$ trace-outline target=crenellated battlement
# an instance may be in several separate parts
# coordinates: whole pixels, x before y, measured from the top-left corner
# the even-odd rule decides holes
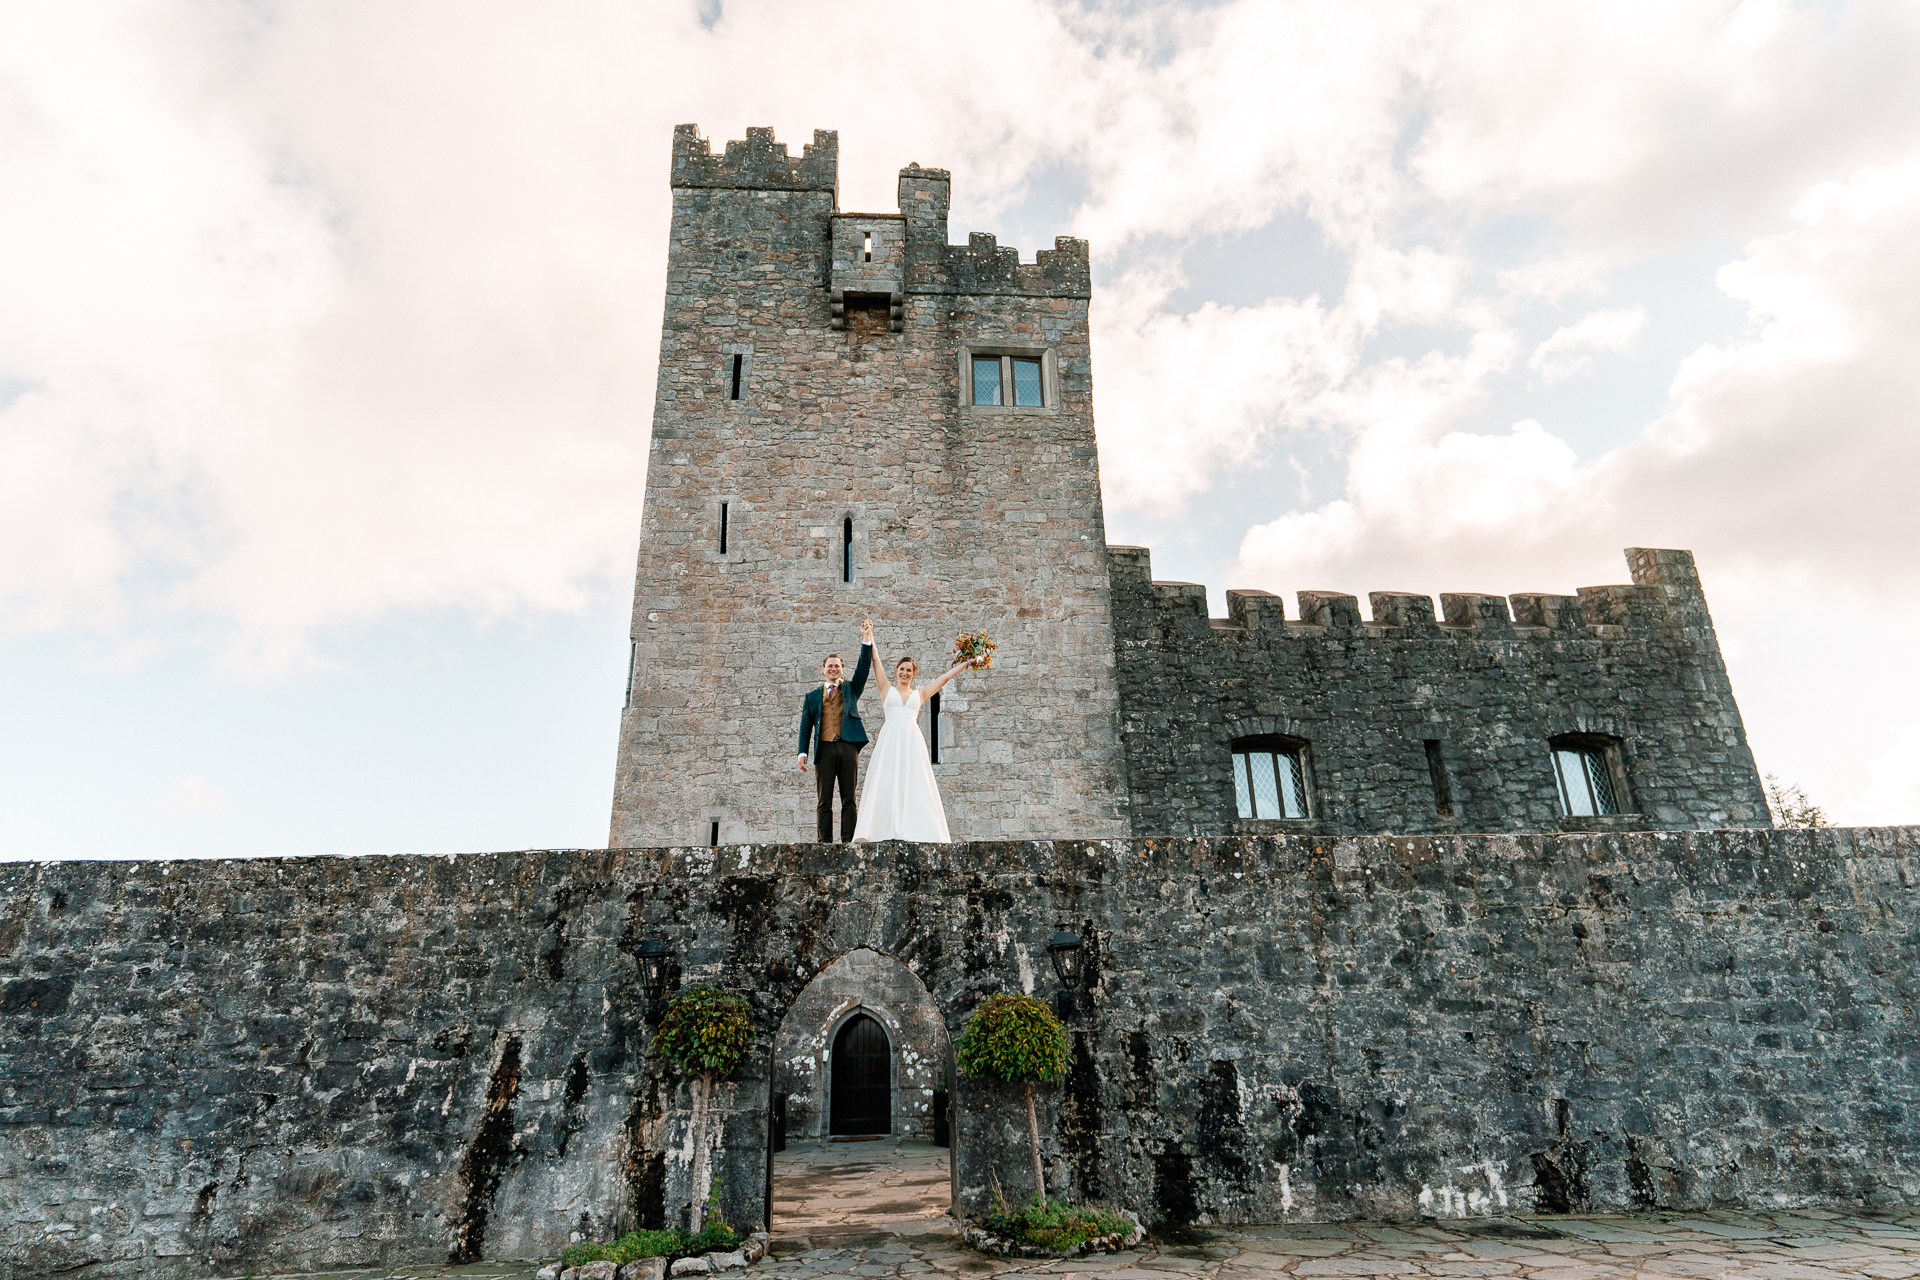
[[[1630,581],[1563,592],[1448,593],[1226,590],[1226,617],[1211,618],[1205,586],[1155,581],[1148,549],[1104,546],[1090,333],[1090,246],[1062,236],[1029,260],[984,231],[949,240],[952,174],[913,162],[898,170],[898,212],[839,208],[836,133],[821,129],[797,157],[763,127],[715,152],[692,124],[672,138],[673,219],[611,836],[619,844],[771,840],[814,827],[814,800],[779,763],[794,744],[790,699],[689,703],[717,660],[715,623],[801,691],[826,653],[846,648],[849,610],[880,617],[914,650],[939,649],[959,618],[987,624],[1022,677],[1021,714],[1005,716],[985,687],[952,695],[928,727],[952,830],[1030,836],[1396,833],[1764,825],[1767,809],[1690,553],[1629,548]]]
[[[1206,588],[1190,582],[1154,581],[1148,548],[1109,547],[1109,577],[1136,836],[1277,828],[1331,834],[1390,831],[1591,829],[1767,824],[1767,811],[1690,552],[1632,547],[1625,552],[1633,582],[1581,588],[1573,594],[1449,592],[1372,591],[1365,609],[1354,594],[1299,590],[1294,617],[1281,596],[1265,590],[1229,589],[1226,618],[1209,617]],[[1285,754],[1298,787],[1284,815],[1252,802],[1240,759]],[[1558,782],[1567,752],[1605,762],[1612,790],[1605,802],[1569,800]]]
[[[949,244],[950,174],[947,170],[925,168],[915,163],[899,171],[899,208],[908,226],[908,291],[918,293],[1033,296],[1088,298],[1091,292],[1090,253],[1087,241],[1071,237],[1056,237],[1052,250],[1038,250],[1035,263],[1021,264],[1017,248],[1000,246],[994,234],[971,232],[965,245]]]
[[[1091,293],[1090,251],[1086,240],[1057,236],[1052,249],[1038,250],[1033,263],[1021,263],[1018,248],[999,246],[994,234],[971,232],[965,245],[948,244],[951,176],[948,170],[920,166],[916,161],[900,170],[898,188],[899,214],[838,215],[835,220],[836,292],[865,292],[1089,298]],[[749,128],[745,140],[730,140],[716,157],[695,123],[676,126],[672,146],[671,186],[680,189],[831,191],[838,214],[838,131],[817,130],[796,160],[769,128]],[[868,230],[871,224],[904,222],[903,243],[890,234],[876,239],[899,251],[887,270],[857,271],[839,238]],[[867,266],[863,248],[858,265]]]
[[[1069,237],[1056,237],[1053,250],[1039,250],[1033,264],[1020,263],[1018,248],[998,246],[996,235],[972,232],[966,245],[941,245],[938,255],[927,255],[916,261],[909,282],[913,292],[980,295],[1006,294],[1028,296],[1089,298],[1091,292],[1090,253],[1087,241]]]
[[[1482,638],[1553,637],[1586,634],[1605,639],[1644,630],[1701,624],[1705,619],[1705,601],[1690,551],[1628,547],[1625,552],[1633,583],[1582,587],[1573,595],[1525,591],[1508,596],[1474,592],[1442,593],[1438,612],[1430,595],[1397,591],[1369,592],[1369,618],[1363,618],[1357,597],[1336,591],[1304,590],[1297,592],[1297,617],[1287,618],[1284,597],[1263,590],[1228,589],[1228,617],[1206,619],[1215,632],[1267,632],[1297,636],[1378,633],[1407,637],[1469,632]],[[1207,590],[1201,584],[1152,580],[1150,548],[1114,546],[1108,548],[1115,589],[1146,590],[1176,613],[1207,618]]]
[[[746,139],[727,141],[723,156],[712,156],[708,141],[701,136],[697,124],[681,124],[674,129],[670,181],[672,187],[834,192],[837,206],[837,130],[815,130],[812,143],[803,145],[801,158],[790,158],[786,144],[775,141],[772,128],[748,128]]]

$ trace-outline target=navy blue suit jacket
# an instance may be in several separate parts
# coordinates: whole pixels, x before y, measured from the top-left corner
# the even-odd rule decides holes
[[[853,677],[842,686],[841,740],[858,744],[866,743],[868,738],[858,711],[858,702],[872,668],[872,646],[863,644]],[[809,692],[804,700],[799,739],[798,755],[817,754],[823,709],[824,690],[822,681]]]

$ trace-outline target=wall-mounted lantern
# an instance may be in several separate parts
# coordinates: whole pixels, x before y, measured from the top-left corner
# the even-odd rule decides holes
[[[1047,947],[1055,973],[1065,989],[1055,994],[1054,1009],[1056,1016],[1064,1020],[1072,1016],[1074,1009],[1073,992],[1079,987],[1082,968],[1083,942],[1080,936],[1070,931],[1061,922]]]
[[[1068,930],[1064,924],[1060,924],[1048,945],[1048,949],[1054,970],[1062,983],[1070,989],[1077,988],[1079,981],[1083,943],[1080,936]]]
[[[657,1010],[664,999],[669,957],[665,943],[655,937],[640,941],[636,951],[642,983],[652,1009]]]

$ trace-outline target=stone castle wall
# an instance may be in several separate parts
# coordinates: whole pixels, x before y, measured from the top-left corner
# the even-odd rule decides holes
[[[1920,1202],[1920,829],[1318,839],[1292,838],[535,852],[461,857],[0,864],[0,1274],[159,1277],[554,1253],[575,1230],[599,1236],[675,1219],[688,1199],[690,1091],[654,1057],[633,950],[643,938],[667,943],[674,985],[714,980],[748,996],[759,1033],[747,1064],[717,1099],[725,1121],[717,1163],[728,1218],[751,1225],[764,1213],[768,1094],[780,1021],[833,960],[863,946],[896,959],[924,985],[951,1035],[991,991],[1052,988],[1044,946],[1061,919],[1086,938],[1090,962],[1070,1028],[1075,1062],[1065,1082],[1040,1091],[1052,1185],[1177,1222],[1746,1205],[1881,1205]],[[978,1207],[992,1169],[1017,1194],[1027,1162],[1017,1094],[960,1081],[955,1138],[962,1203]]]
[[[1027,264],[988,235],[947,243],[948,174],[909,165],[894,214],[838,211],[836,135],[821,131],[796,159],[761,129],[716,156],[689,125],[675,132],[668,287],[609,850],[413,858],[0,865],[0,1269],[9,1274],[192,1276],[256,1269],[551,1255],[570,1239],[678,1221],[690,1192],[689,1088],[655,1058],[634,947],[666,941],[675,985],[713,980],[749,997],[760,1037],[720,1098],[719,1189],[732,1222],[763,1220],[771,1090],[805,1096],[795,1133],[817,1124],[823,1080],[796,1067],[853,999],[889,1009],[915,1059],[895,1081],[904,1126],[933,1059],[987,993],[1052,989],[1044,944],[1062,920],[1088,941],[1068,1079],[1043,1095],[1052,1185],[1173,1222],[1758,1203],[1874,1204],[1920,1200],[1915,996],[1920,831],[1630,833],[1625,827],[1765,827],[1766,811],[1690,556],[1632,551],[1634,585],[1502,598],[1377,593],[1366,623],[1352,597],[1305,591],[1297,622],[1266,592],[1229,592],[1230,618],[1210,621],[1201,588],[1153,582],[1144,550],[1105,547],[1093,424],[1087,245],[1062,238]],[[909,651],[934,675],[956,631],[985,625],[1003,644],[995,671],[948,686],[937,741],[954,846],[770,845],[812,833],[813,781],[793,768],[799,705],[828,650],[853,661],[860,618],[876,619],[883,662]],[[963,1209],[979,1208],[992,1175],[1021,1191],[1025,1128],[1011,1094],[955,1080],[955,1179]],[[1617,740],[1632,814],[1584,822],[1606,834],[1453,835],[1582,826],[1559,816],[1545,742],[1565,732]],[[1278,734],[1307,743],[1313,816],[1242,823],[1227,770],[1234,738]],[[973,407],[965,387],[972,353],[1040,357],[1048,398],[1040,408]],[[1454,814],[1435,813],[1425,742],[1444,746]],[[882,672],[862,705],[877,730]]]
[[[1063,237],[1029,263],[985,233],[949,244],[950,175],[914,164],[900,171],[897,213],[837,209],[837,134],[819,130],[797,160],[763,128],[715,155],[691,125],[674,134],[668,280],[610,843],[632,845],[808,839],[813,831],[814,782],[794,768],[799,703],[833,650],[853,666],[860,618],[877,619],[880,667],[862,705],[871,732],[879,727],[886,669],[907,652],[934,676],[959,632],[985,626],[1002,644],[994,673],[965,676],[943,695],[936,736],[950,828],[959,839],[1564,829],[1546,740],[1571,733],[1605,738],[1623,796],[1620,814],[1571,826],[1678,829],[1767,824],[1769,814],[1690,555],[1635,548],[1633,584],[1554,594],[1442,596],[1375,592],[1369,622],[1352,596],[1302,591],[1297,620],[1267,591],[1228,591],[1229,618],[1209,620],[1203,587],[1153,582],[1145,549],[1106,546],[1099,488],[1088,321],[1092,284],[1087,243]],[[1303,743],[1311,812],[1295,819],[1241,820],[1235,802],[1231,745],[1264,734]],[[967,373],[974,354],[1039,356],[1047,389],[1042,407],[974,406]]]
[[[1430,597],[1399,592],[1373,593],[1370,621],[1363,621],[1354,596],[1301,591],[1298,619],[1287,619],[1283,598],[1263,591],[1228,591],[1229,619],[1209,619],[1204,587],[1153,580],[1145,548],[1111,548],[1114,613],[1134,834],[1195,835],[1291,830],[1332,834],[1628,828],[1678,829],[1770,825],[1767,805],[1690,553],[1629,548],[1633,585],[1582,588],[1576,596],[1527,593],[1508,598],[1475,594],[1445,595],[1438,619]],[[1237,816],[1231,744],[1254,735],[1280,735],[1303,742],[1312,806],[1305,820],[1245,821]],[[1549,757],[1550,738],[1583,733],[1615,740],[1626,794],[1616,817],[1565,819]],[[1435,743],[1450,812],[1442,815],[1428,742]]]
[[[795,769],[800,703],[829,651],[855,666],[860,619],[875,618],[881,661],[915,655],[927,680],[944,669],[956,634],[985,626],[1002,645],[1003,662],[990,676],[962,676],[941,698],[939,775],[956,837],[1119,836],[1127,830],[1091,392],[1086,245],[1064,240],[1029,265],[983,236],[962,247],[947,244],[948,174],[915,166],[901,172],[899,214],[843,214],[836,211],[835,134],[821,132],[797,161],[763,129],[715,157],[690,125],[676,131],[667,293],[632,625],[634,655],[617,765],[611,844],[707,843],[717,820],[722,842],[812,839],[815,782]],[[1040,354],[1050,382],[1041,408],[975,409],[962,393],[965,351]],[[880,726],[884,674],[877,672],[861,706],[871,734]],[[842,568],[847,523],[852,522],[851,582]]]

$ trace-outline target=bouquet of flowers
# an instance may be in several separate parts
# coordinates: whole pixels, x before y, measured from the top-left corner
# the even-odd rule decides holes
[[[996,644],[983,630],[960,635],[956,640],[953,651],[955,661],[969,663],[975,670],[984,670],[992,665]]]

